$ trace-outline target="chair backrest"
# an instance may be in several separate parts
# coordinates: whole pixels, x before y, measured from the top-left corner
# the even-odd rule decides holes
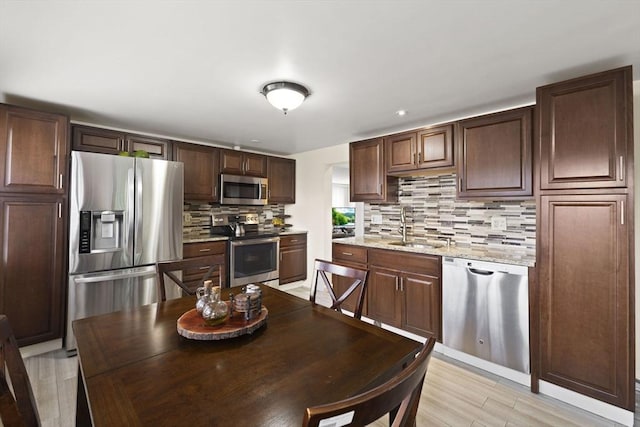
[[[325,286],[332,300],[331,308],[335,309],[341,312],[341,307],[344,302],[348,298],[358,290],[354,312],[354,318],[361,319],[366,293],[368,271],[356,268],[341,265],[318,259],[315,259],[315,277],[311,285],[310,297],[310,301],[315,303],[316,299],[318,280],[321,279]],[[335,286],[336,280],[336,276],[350,279],[351,282],[341,294],[337,295]],[[333,274],[333,285],[326,274]]]
[[[188,294],[195,295],[195,288],[186,284],[184,279],[179,278],[175,273],[181,271],[184,278],[188,270],[198,270],[202,271],[202,276],[198,276],[199,287],[217,270],[220,275],[221,266],[225,265],[225,256],[222,254],[217,254],[191,258],[175,261],[161,262],[157,263],[157,275],[158,273],[157,287],[158,301],[166,301],[166,297],[165,276],[167,276]]]
[[[25,366],[14,335],[6,315],[0,315],[0,419],[4,426],[23,426],[30,427],[41,425],[34,396]]]
[[[436,340],[430,337],[422,347],[419,354],[405,369],[385,383],[361,394],[336,402],[324,405],[307,408],[302,425],[304,427],[317,427],[325,419],[324,425],[347,426],[364,426],[397,409],[393,423],[388,423],[393,427],[415,426],[415,421],[421,393],[428,365]]]

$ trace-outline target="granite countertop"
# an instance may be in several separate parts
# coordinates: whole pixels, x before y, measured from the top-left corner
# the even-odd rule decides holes
[[[347,244],[375,248],[441,256],[446,256],[510,264],[531,267],[535,267],[535,253],[533,252],[511,247],[500,248],[478,247],[464,247],[452,246],[448,248],[442,241],[430,247],[430,242],[420,247],[400,246],[390,245],[389,243],[398,240],[366,237],[350,237],[333,240],[336,243]]]
[[[183,244],[192,243],[197,243],[219,241],[225,241],[229,239],[228,237],[224,236],[205,236],[201,237],[190,238],[184,237],[183,240]],[[279,235],[306,234],[307,230],[287,229],[282,231],[277,231]]]

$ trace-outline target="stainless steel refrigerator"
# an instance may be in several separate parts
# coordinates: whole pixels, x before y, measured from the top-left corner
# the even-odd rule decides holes
[[[80,152],[73,151],[71,158],[69,273],[68,303],[65,345],[67,351],[75,350],[75,340],[71,326],[73,320],[156,302],[156,262],[182,259],[182,216],[184,196],[182,163],[159,160]],[[179,287],[167,289],[167,298],[180,296]]]

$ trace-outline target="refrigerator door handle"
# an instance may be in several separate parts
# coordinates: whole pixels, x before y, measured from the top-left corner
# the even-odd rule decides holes
[[[142,167],[143,167],[141,162],[135,161],[135,203],[134,207],[135,215],[135,222],[134,226],[136,239],[140,242],[144,239],[142,225],[142,218],[144,218],[143,205],[143,184],[142,173],[143,175]],[[142,244],[134,244],[134,265],[138,263],[142,254]]]
[[[92,283],[119,280],[129,278],[152,276],[157,276],[157,271],[155,266],[150,266],[146,267],[126,269],[122,270],[83,274],[73,276],[73,282],[77,284],[86,283]]]
[[[134,230],[135,208],[134,192],[135,186],[135,167],[128,169],[127,189],[126,222],[126,230],[124,234],[126,239],[124,243],[127,255],[133,257],[134,241]],[[133,266],[133,259],[129,259],[128,264]]]

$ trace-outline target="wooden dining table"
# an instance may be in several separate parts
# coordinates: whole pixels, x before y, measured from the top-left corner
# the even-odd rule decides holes
[[[263,304],[269,311],[266,323],[253,333],[223,340],[197,340],[185,338],[177,333],[177,319],[195,305],[195,297],[186,297],[148,305],[132,309],[73,321],[79,365],[76,425],[112,426],[300,426],[306,408],[347,398],[381,383],[393,376],[411,361],[419,349],[420,343],[274,288],[262,285]],[[223,299],[228,296],[229,290],[224,290]]]

